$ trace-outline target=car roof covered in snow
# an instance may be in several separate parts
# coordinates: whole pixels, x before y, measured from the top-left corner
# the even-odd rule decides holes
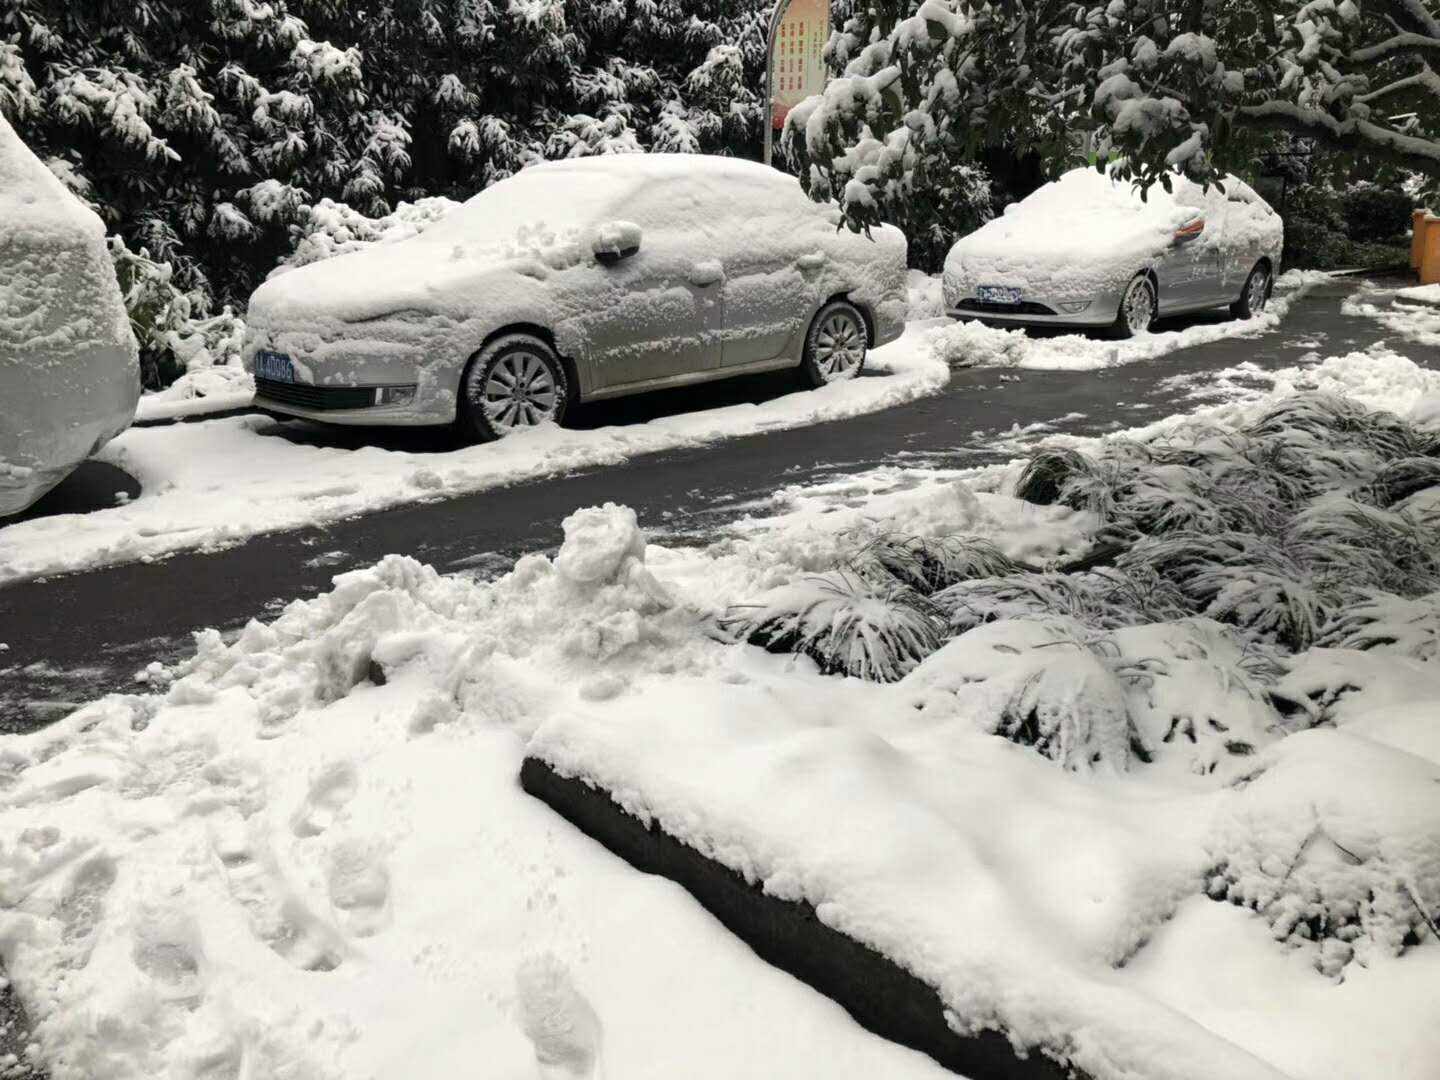
[[[739,178],[796,182],[794,178],[774,168],[749,160],[718,155],[669,153],[595,155],[549,161],[531,166],[518,175],[534,173],[565,172],[607,175],[625,179],[697,176],[716,178]]]

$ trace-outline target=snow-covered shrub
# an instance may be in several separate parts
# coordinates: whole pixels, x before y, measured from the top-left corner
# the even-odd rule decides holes
[[[1440,486],[1440,457],[1432,456],[1406,457],[1388,462],[1383,466],[1370,482],[1367,493],[1371,500],[1381,507],[1392,507],[1420,491]]]
[[[1340,612],[1326,627],[1317,644],[1338,649],[1376,650],[1428,661],[1440,661],[1440,590],[1412,599],[1406,599],[1390,594],[1374,592]]]
[[[415,235],[457,208],[461,203],[445,197],[429,197],[412,202],[402,202],[391,212],[374,219],[348,205],[326,198],[303,208],[303,218],[290,227],[295,243],[294,251],[282,261],[275,273],[363,249],[375,243],[399,241]]]
[[[881,534],[868,542],[854,557],[853,564],[857,572],[868,577],[879,575],[882,581],[890,578],[927,595],[943,590],[961,581],[1010,574],[1019,569],[1016,563],[1002,552],[992,541],[977,537],[951,536],[934,538],[899,534]]]
[[[1133,755],[1144,755],[1132,721],[1123,679],[1134,674],[1128,664],[1113,662],[1113,656],[1090,648],[1091,636],[1083,626],[1062,616],[1047,619],[995,621],[956,638],[916,667],[900,684],[916,710],[938,719],[954,715],[968,717],[983,730],[1036,750],[1071,770],[1086,770],[1097,766],[1125,770]]]
[[[841,570],[802,578],[769,594],[762,605],[733,608],[724,622],[728,630],[747,641],[773,652],[805,654],[814,660],[823,674],[844,674],[880,682],[896,682],[942,644],[942,621],[938,611],[920,592],[899,583],[878,584],[850,571]]]
[[[1089,626],[1123,625],[1127,621],[1091,590],[1084,576],[1049,572],[1017,572],[1004,575],[961,582],[935,594],[932,599],[945,616],[949,632],[959,634],[990,622],[1015,619],[1065,617]]]
[[[1029,459],[1018,481],[1015,493],[1018,498],[1040,505],[1050,505],[1063,502],[1068,485],[1093,472],[1093,462],[1082,453],[1068,448],[1053,448],[1039,451]]]
[[[1440,915],[1440,767],[1420,757],[1339,731],[1319,730],[1294,734],[1271,748],[1244,779],[1217,822],[1211,843],[1214,865],[1207,887],[1211,897],[1250,907],[1267,920],[1275,939],[1311,948],[1316,969],[1338,979],[1352,960],[1364,964],[1370,956],[1394,955],[1423,942],[1434,947]]]

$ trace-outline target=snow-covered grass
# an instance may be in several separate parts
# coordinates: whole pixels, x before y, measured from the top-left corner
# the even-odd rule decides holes
[[[1223,339],[1253,337],[1278,329],[1294,301],[1330,277],[1323,272],[1290,270],[1277,279],[1275,294],[1263,315],[1247,320],[1224,319],[1198,322],[1178,330],[1161,330],[1122,341],[1108,340],[1101,335],[1071,334],[1032,336],[1023,330],[988,326],[976,321],[959,322],[932,335],[931,348],[952,366],[988,366],[1056,370],[1096,370],[1151,359],[1189,347]],[[912,285],[912,305],[923,295]]]
[[[201,633],[194,659],[35,735],[1,741],[0,952],[37,1021],[36,1049],[56,1078],[204,1073],[361,1077],[402,1071],[532,1076],[538,1056],[627,1076],[736,1076],[940,1076],[933,1064],[865,1036],[837,1009],[757,962],[674,888],[626,868],[520,792],[513,777],[526,751],[606,785],[627,806],[781,897],[809,900],[825,922],[883,951],[940,989],[956,1027],[1003,1026],[1021,1045],[1047,1045],[1097,1077],[1427,1080],[1440,1040],[1428,1019],[1440,1005],[1440,828],[1435,599],[1366,593],[1322,624],[1320,645],[1293,653],[1253,621],[1235,625],[1160,610],[1184,590],[1108,595],[1104,572],[1025,571],[1074,562],[1101,528],[1155,513],[1166,492],[1218,502],[1197,475],[1273,434],[1300,454],[1260,454],[1257,469],[1290,479],[1278,489],[1288,521],[1316,478],[1345,484],[1354,505],[1403,504],[1425,521],[1424,468],[1371,468],[1420,447],[1424,379],[1393,369],[1375,399],[1407,414],[1394,423],[1280,383],[1260,401],[1227,405],[1159,442],[1080,446],[1085,462],[1117,461],[1151,481],[1086,490],[1085,509],[1006,496],[1021,470],[921,471],[891,467],[809,488],[790,488],[704,549],[646,545],[630,512],[611,506],[572,515],[557,557],[528,556],[494,583],[442,577],[402,556],[338,578],[334,589],[229,642]],[[953,640],[881,683],[874,658],[913,648],[913,636],[851,634],[840,664],[768,652],[730,640],[741,606],[815,594],[811,576],[856,583],[831,631],[861,628],[888,577],[936,608],[988,581],[965,618],[931,630]],[[1318,542],[1355,547],[1356,578],[1382,567],[1361,545],[1392,536],[1366,519],[1357,537],[1326,524]],[[1378,363],[1364,355],[1329,363],[1332,383]],[[1180,451],[1216,461],[1155,462]],[[1054,469],[1054,496],[1076,471]],[[1320,495],[1328,520],[1352,521]],[[1252,509],[1229,524],[1271,522]]]
[[[784,395],[758,405],[743,404],[658,419],[639,425],[576,431],[552,427],[515,435],[499,442],[436,453],[393,451],[376,446],[353,450],[290,442],[278,424],[259,415],[125,432],[100,458],[136,476],[143,491],[130,503],[78,516],[39,518],[0,529],[0,582],[117,562],[161,557],[181,550],[221,546],[264,532],[323,522],[398,505],[468,494],[511,483],[598,465],[616,464],[642,454],[833,420],[884,409],[937,391],[949,380],[949,369],[924,348],[925,335],[933,324],[913,323],[900,340],[873,352],[867,366],[877,375]]]

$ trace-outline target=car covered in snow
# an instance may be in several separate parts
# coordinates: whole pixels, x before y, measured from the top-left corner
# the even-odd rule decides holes
[[[0,517],[23,511],[131,423],[140,393],[138,353],[107,247],[104,226],[25,145],[4,117],[0,115]]]
[[[1233,175],[1206,189],[1176,174],[1168,191],[1156,184],[1143,196],[1133,185],[1092,168],[1078,168],[1045,185],[951,247],[944,266],[943,285],[947,310],[953,316],[1003,324],[1099,328],[1123,337],[1147,331],[1156,318],[1228,305],[1238,319],[1259,314],[1268,300],[1280,262],[1283,228],[1279,215],[1250,187]]]
[[[538,164],[485,190],[417,235],[272,275],[251,297],[245,359],[255,376],[258,406],[289,416],[349,424],[456,424],[468,438],[491,439],[562,417],[568,403],[791,367],[811,386],[851,378],[860,372],[868,349],[899,337],[905,318],[906,243],[894,227],[875,228],[869,237],[839,229],[835,210],[811,202],[792,177],[752,162],[712,156],[654,154],[595,157]]]

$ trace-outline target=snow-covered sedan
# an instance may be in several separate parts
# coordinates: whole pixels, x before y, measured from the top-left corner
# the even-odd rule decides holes
[[[1148,331],[1155,318],[1227,305],[1238,319],[1259,313],[1267,303],[1279,263],[1284,230],[1279,215],[1245,183],[1232,175],[1207,189],[1176,175],[1169,193],[1156,184],[1144,199],[1129,181],[1118,181],[1092,168],[1079,168],[1046,185],[955,244],[946,258],[943,281],[947,310],[954,316],[1004,324],[1101,328],[1123,337]]]
[[[835,211],[810,202],[792,177],[757,164],[728,158],[659,154],[597,157],[540,164],[492,186],[417,235],[278,274],[255,291],[250,306],[245,361],[255,375],[258,405],[280,414],[330,422],[379,425],[456,423],[469,438],[491,439],[562,417],[568,403],[790,367],[812,386],[854,377],[871,348],[900,336],[905,316],[905,238],[893,227],[874,229],[870,238],[836,228]]]
[[[138,353],[105,238],[105,228],[98,215],[87,207],[30,151],[4,117],[0,115],[0,517],[24,510],[67,476],[77,465],[131,425],[140,393]]]

